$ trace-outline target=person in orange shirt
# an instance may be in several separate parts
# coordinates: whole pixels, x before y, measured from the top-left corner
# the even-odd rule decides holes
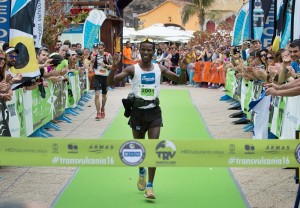
[[[124,69],[129,66],[133,64],[132,53],[131,45],[130,41],[126,41],[126,44],[124,48],[123,49],[123,65]],[[126,83],[131,83],[131,78],[129,75],[126,79]]]

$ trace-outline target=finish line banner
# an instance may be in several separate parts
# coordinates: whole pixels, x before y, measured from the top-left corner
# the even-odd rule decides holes
[[[187,141],[177,140],[109,140],[50,139],[18,138],[1,138],[0,143],[0,166],[73,166],[85,167],[89,166],[100,167],[124,167],[128,166],[163,167],[299,167],[300,161],[300,142],[297,140],[206,140],[191,140]]]

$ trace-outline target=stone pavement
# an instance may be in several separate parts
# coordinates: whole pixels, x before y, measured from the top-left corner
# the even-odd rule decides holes
[[[0,201],[9,201],[36,202],[40,208],[48,208],[70,180],[76,172],[77,168],[60,168],[38,167],[0,167]],[[284,208],[289,208],[294,206],[298,186],[294,181],[294,170],[287,170],[279,168],[229,168],[233,176],[248,202],[250,208],[269,208],[273,207]],[[182,86],[174,86],[162,85],[162,89],[188,89],[194,104],[198,110],[205,122],[207,127],[213,138],[218,139],[236,138],[251,139],[251,133],[246,133],[242,131],[243,125],[232,125],[231,122],[238,119],[230,118],[228,116],[236,111],[226,110],[231,106],[227,103],[218,101],[220,96],[225,94],[217,89],[197,88]],[[71,123],[62,122],[57,124],[61,127],[61,131],[49,130],[55,137],[66,138],[82,138],[89,139],[93,138],[97,139],[102,135],[113,120],[119,110],[122,106],[121,99],[126,97],[129,91],[130,87],[126,86],[109,91],[106,112],[106,118],[99,121],[95,121],[96,113],[93,100],[91,100],[82,107],[85,110],[78,116],[68,116],[74,121]]]

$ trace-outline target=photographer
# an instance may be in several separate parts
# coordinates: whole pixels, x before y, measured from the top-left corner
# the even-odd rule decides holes
[[[44,63],[43,73],[41,69],[41,73],[42,77],[47,79],[53,82],[54,84],[62,80],[64,78],[59,76],[66,74],[65,73],[65,70],[57,71],[56,68],[62,61],[64,59],[57,53],[52,53],[48,59],[44,62],[45,64]]]

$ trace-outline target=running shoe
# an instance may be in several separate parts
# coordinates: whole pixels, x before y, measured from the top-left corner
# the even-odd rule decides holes
[[[101,113],[101,118],[105,118],[105,111],[104,107],[101,107],[101,111],[100,115]]]
[[[137,181],[137,186],[139,191],[144,191],[146,188],[146,183],[147,185],[146,179],[147,173],[146,168],[144,174],[139,174],[138,183]]]
[[[96,120],[100,120],[101,118],[101,113],[97,113],[96,117],[95,118]]]
[[[153,189],[153,187],[146,187],[146,188],[145,192],[144,197],[148,199],[155,199],[155,195]]]

